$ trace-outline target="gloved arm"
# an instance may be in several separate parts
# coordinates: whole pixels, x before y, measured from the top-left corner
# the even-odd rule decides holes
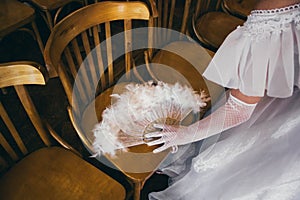
[[[233,96],[231,90],[229,97],[224,105],[219,108],[209,116],[189,126],[177,126],[163,125],[159,124],[155,125],[156,128],[161,129],[161,131],[149,133],[144,136],[147,138],[160,138],[146,143],[150,146],[161,144],[164,145],[154,150],[153,152],[156,153],[160,152],[168,148],[173,146],[182,145],[201,140],[236,126],[248,120],[252,114],[256,105],[260,98],[254,97],[255,99],[250,99],[251,103],[247,103]],[[249,99],[246,98],[246,101],[249,102]],[[236,96],[240,96],[238,92]],[[243,95],[241,99],[245,99]],[[233,92],[236,93],[236,91]]]

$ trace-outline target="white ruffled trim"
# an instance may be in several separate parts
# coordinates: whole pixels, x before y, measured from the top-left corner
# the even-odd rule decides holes
[[[238,89],[246,95],[253,96],[264,96],[265,94],[272,97],[277,97],[284,98],[292,95],[294,86],[300,87],[300,76],[299,67],[300,59],[299,55],[300,43],[300,4],[296,4],[290,8],[272,12],[255,11],[250,14],[249,19],[245,22],[244,26],[239,27],[230,34],[223,43],[209,65],[203,75],[208,79],[221,85],[224,87]]]
[[[250,15],[248,16],[247,20],[244,24],[243,29],[245,35],[249,37],[253,40],[258,40],[269,37],[273,34],[279,35],[283,32],[286,32],[290,30],[292,25],[298,30],[300,30],[300,4],[296,4],[286,7],[277,9],[267,10],[256,10],[252,11]]]

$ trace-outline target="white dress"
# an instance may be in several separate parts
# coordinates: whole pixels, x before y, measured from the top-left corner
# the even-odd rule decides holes
[[[149,199],[175,200],[176,199],[199,200],[300,200],[300,76],[299,67],[300,59],[299,55],[300,47],[300,3],[285,8],[270,10],[258,10],[252,11],[244,25],[239,27],[228,36],[214,57],[204,74],[205,77],[227,88],[237,88],[245,94],[252,96],[264,96],[256,107],[254,112],[248,121],[211,138],[204,140],[199,143],[189,147],[189,154],[197,153],[190,163],[190,155],[186,155],[176,159],[170,166],[160,167],[162,171],[170,176],[171,180],[169,187],[163,191],[149,193]]]

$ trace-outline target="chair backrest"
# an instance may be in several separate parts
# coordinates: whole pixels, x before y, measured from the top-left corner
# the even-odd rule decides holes
[[[35,63],[31,62],[14,62],[12,63],[0,64],[0,89],[4,88],[8,91],[12,91],[11,85],[15,90],[17,94],[12,96],[20,99],[19,100],[25,109],[19,107],[13,102],[18,102],[11,99],[11,94],[1,94],[0,111],[1,119],[0,140],[0,144],[2,148],[0,160],[1,170],[5,169],[24,156],[30,151],[26,147],[26,143],[21,139],[26,137],[27,133],[21,132],[20,127],[24,125],[26,121],[23,117],[20,119],[20,115],[22,111],[25,111],[41,139],[44,144],[43,146],[50,146],[50,141],[48,135],[48,133],[44,127],[40,117],[27,90],[24,85],[32,84],[45,85],[48,77],[42,67]],[[13,113],[11,107],[17,108],[17,114],[15,109]]]
[[[223,0],[221,5],[223,10],[226,12],[227,12],[244,20],[246,20],[248,15],[250,14],[251,10],[253,10],[255,6],[258,1],[256,0]]]
[[[158,11],[157,26],[160,27],[176,30],[182,33],[185,33],[186,31],[188,19],[190,13],[189,13],[191,6],[192,0],[177,1],[175,0],[155,0],[156,2],[157,7]]]
[[[197,2],[195,6],[194,15],[194,17],[198,17],[208,12],[215,11],[217,11],[221,9],[221,5],[223,0],[197,0]]]
[[[192,7],[193,1],[191,0],[149,0],[150,4],[155,6],[157,9],[157,16],[154,20],[155,27],[162,28],[157,30],[154,37],[154,43],[162,46],[166,45],[175,38],[171,39],[172,35],[171,35],[174,30],[183,34],[187,34],[188,32],[189,24],[193,11],[192,12],[193,6]],[[176,36],[180,36],[177,33]],[[178,38],[179,40],[182,38]]]
[[[148,6],[142,2],[128,2],[104,1],[86,6],[76,11],[69,15],[57,24],[53,29],[47,42],[44,54],[46,65],[54,67],[59,75],[70,104],[76,111],[77,115],[83,110],[76,110],[79,104],[83,107],[91,102],[95,96],[95,87],[99,93],[116,83],[116,77],[125,73],[129,73],[133,66],[131,49],[134,41],[131,29],[136,26],[135,20],[140,22],[144,21],[145,26],[152,26],[153,21]],[[123,48],[125,64],[116,61],[114,53]],[[113,35],[119,33],[124,33],[117,41],[112,39]],[[72,98],[74,85],[75,79],[76,81],[76,98]],[[148,43],[152,42],[151,34],[149,33]],[[77,78],[80,72],[80,80],[76,79]]]

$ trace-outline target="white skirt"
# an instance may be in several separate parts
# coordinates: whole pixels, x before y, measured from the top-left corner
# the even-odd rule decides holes
[[[294,85],[300,87],[300,74],[299,67],[300,59],[299,55],[300,47],[300,4],[296,4],[285,8],[270,10],[256,10],[252,11],[244,25],[233,31],[225,40],[215,55],[212,61],[204,73],[204,77],[227,88],[239,89],[244,94],[250,96],[264,96],[266,92],[267,96],[284,98],[292,95]]]
[[[206,139],[188,147],[183,146],[179,149],[188,152],[180,156],[170,156],[168,162],[173,164],[166,166],[161,165],[161,170],[171,177],[171,185],[162,192],[153,192],[148,195],[150,200],[244,200],[300,200],[300,90],[299,73],[300,23],[300,4],[286,8],[263,11],[253,11],[244,26],[240,27],[230,34],[218,51],[204,74],[207,78],[228,88],[237,88],[247,95],[256,96],[264,96],[256,107],[254,112],[248,121],[238,126]]]
[[[300,142],[300,90],[296,87],[293,95],[288,98],[282,98],[264,97],[258,105],[249,121],[206,140],[202,141],[202,145],[199,153],[189,165],[190,153],[194,150],[190,147],[188,153],[174,161],[173,165],[161,169],[167,174],[171,176],[171,185],[163,191],[159,192],[153,192],[148,195],[150,200],[300,200],[300,150],[299,146]],[[218,142],[206,145],[219,137]]]

